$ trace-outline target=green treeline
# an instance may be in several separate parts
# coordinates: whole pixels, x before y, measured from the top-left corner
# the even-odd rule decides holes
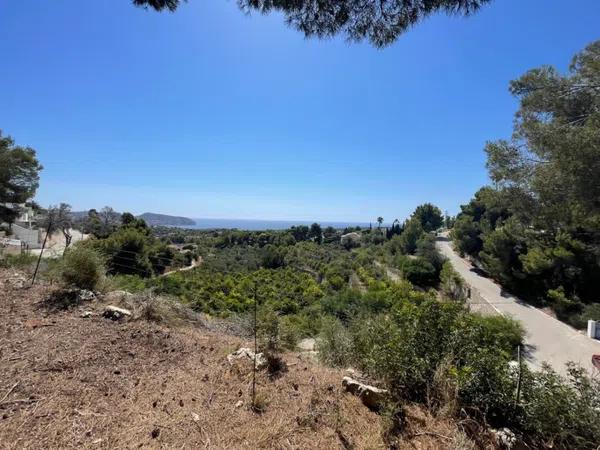
[[[537,305],[551,307],[559,318],[577,327],[584,327],[588,319],[600,319],[600,42],[593,43],[573,58],[568,75],[562,75],[552,67],[546,66],[531,70],[510,84],[510,90],[520,101],[512,138],[488,143],[486,147],[488,168],[494,187],[481,188],[467,205],[463,205],[454,225],[452,237],[459,251],[476,259],[490,275],[508,289]]]

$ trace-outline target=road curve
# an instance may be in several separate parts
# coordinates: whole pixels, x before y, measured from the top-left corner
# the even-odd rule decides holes
[[[584,334],[550,316],[539,309],[527,304],[502,290],[501,286],[489,279],[474,272],[470,263],[461,258],[454,250],[450,241],[445,237],[438,237],[436,243],[438,250],[450,261],[454,268],[465,280],[471,288],[477,290],[485,300],[498,312],[504,315],[511,316],[522,323],[526,331],[526,358],[532,367],[541,367],[542,362],[547,362],[559,373],[565,374],[565,364],[570,361],[578,363],[587,370],[598,373],[591,363],[592,354],[600,354],[600,341],[590,339]]]

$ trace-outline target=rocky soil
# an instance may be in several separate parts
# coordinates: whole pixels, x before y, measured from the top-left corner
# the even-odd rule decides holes
[[[20,274],[6,269],[0,269],[0,449],[77,448],[111,449],[122,448],[189,448],[366,449],[387,448],[381,416],[371,411],[355,396],[344,391],[341,382],[344,372],[323,367],[302,352],[284,354],[289,370],[277,377],[269,377],[264,370],[258,374],[257,391],[265,410],[260,415],[249,408],[252,371],[250,362],[231,364],[226,356],[243,346],[251,347],[251,343],[236,337],[208,330],[197,324],[172,328],[142,319],[125,317],[114,321],[102,316],[106,306],[102,299],[84,300],[71,307],[48,302],[56,288],[43,284],[29,287]],[[432,418],[418,407],[410,407],[406,431],[398,443],[399,448],[435,449],[473,448],[453,422]]]

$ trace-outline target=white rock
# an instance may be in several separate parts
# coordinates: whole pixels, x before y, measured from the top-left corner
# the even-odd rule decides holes
[[[193,422],[194,421],[195,422],[199,422],[200,420],[200,416],[196,413],[192,412],[191,414]]]
[[[236,403],[235,407],[238,408],[242,407],[243,406],[243,402],[244,401],[240,400]]]
[[[237,360],[243,359],[247,359],[253,362],[255,354],[251,349],[242,347],[233,353],[227,356],[227,359],[230,364],[232,364]],[[256,368],[259,370],[267,366],[267,361],[262,353],[256,353]]]
[[[306,338],[297,343],[298,350],[299,349],[303,351],[315,351],[316,347],[316,340],[313,338]]]
[[[93,316],[93,312],[91,311],[85,311],[79,316],[82,318],[89,318]]]
[[[379,409],[382,405],[388,395],[388,391],[376,387],[361,383],[348,376],[344,376],[342,382],[343,387],[349,392],[359,397],[366,406],[372,409]]]
[[[83,289],[78,292],[78,297],[79,301],[92,301],[96,299],[96,296],[94,292],[87,290]]]
[[[131,317],[132,313],[129,310],[110,305],[104,309],[103,316],[110,319],[115,320],[119,320],[124,317]]]
[[[514,433],[510,429],[506,428],[501,428],[503,429],[497,430],[492,429],[491,431],[494,435],[498,445],[502,448],[508,449],[510,450],[516,443],[516,437]]]

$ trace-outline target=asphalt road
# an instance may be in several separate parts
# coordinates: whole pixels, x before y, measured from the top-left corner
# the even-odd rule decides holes
[[[454,268],[465,280],[488,304],[487,308],[491,307],[499,313],[507,316],[511,316],[522,323],[527,333],[525,357],[532,367],[541,367],[542,362],[548,362],[557,372],[565,374],[565,363],[572,361],[580,364],[585,368],[600,375],[598,370],[593,367],[591,360],[593,354],[600,354],[600,341],[589,339],[586,335],[559,321],[539,309],[527,304],[502,290],[501,286],[491,280],[473,271],[470,263],[462,258],[453,250],[451,242],[446,237],[439,237],[436,244],[440,252],[450,260]]]

